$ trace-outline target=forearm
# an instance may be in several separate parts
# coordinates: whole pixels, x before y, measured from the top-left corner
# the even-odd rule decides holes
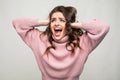
[[[29,27],[35,27],[42,26],[46,26],[50,23],[49,22],[48,20],[41,20],[28,18],[23,18],[14,20],[13,19],[13,23],[14,27],[19,27],[20,29],[20,27],[24,28]]]
[[[49,22],[49,20],[38,20],[39,27],[40,26],[48,26]]]
[[[77,28],[78,29],[82,27],[82,22],[73,22],[75,23],[71,23],[72,28]]]
[[[84,23],[83,21],[81,25],[76,24],[73,26],[77,26],[77,28],[80,28],[84,30],[85,32],[80,38],[80,44],[83,49],[84,50],[89,53],[90,52],[98,46],[100,42],[104,39],[105,35],[107,34],[109,30],[109,26],[106,22],[99,20],[93,20],[85,22]]]
[[[48,21],[46,20],[41,20],[41,21],[37,19],[26,18],[23,18],[19,19],[13,20],[13,25],[17,32],[18,34],[19,32],[19,35],[23,38],[25,38],[28,34],[28,32],[32,34],[37,31],[39,30],[35,29],[35,27],[44,26],[48,25]]]
[[[34,27],[44,26],[48,24],[48,21],[46,20],[41,20],[41,21],[37,19],[23,18],[19,19],[17,19],[13,21],[13,25],[15,29],[20,36],[23,40],[23,42],[24,40],[26,44],[31,47],[32,44],[35,44],[33,43],[36,38],[39,38],[39,35],[43,32],[38,30],[40,29],[38,29]]]
[[[95,20],[97,19],[85,22],[83,22],[79,23],[81,22],[75,23],[71,23],[71,26],[74,28],[80,28],[84,30],[85,31],[86,31],[91,34],[96,35],[94,34],[107,33],[109,30],[109,25],[106,23],[100,20]]]

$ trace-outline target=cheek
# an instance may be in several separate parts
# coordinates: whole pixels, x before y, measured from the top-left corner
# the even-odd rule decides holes
[[[53,29],[53,25],[50,25],[50,28],[53,33],[54,27]]]
[[[64,28],[66,25],[65,23],[61,23],[61,24]]]
[[[52,22],[50,25],[50,28],[53,28],[54,24]]]
[[[50,23],[50,26],[53,26],[53,23]]]
[[[65,24],[64,24],[62,25],[65,32],[66,26]]]

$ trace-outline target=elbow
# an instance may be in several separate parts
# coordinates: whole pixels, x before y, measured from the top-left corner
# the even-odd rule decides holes
[[[19,24],[19,20],[13,20],[12,23],[13,27],[16,28]]]
[[[104,38],[108,32],[109,32],[110,28],[109,24],[105,23],[103,23],[101,27],[101,31],[99,35],[100,36]]]
[[[16,21],[17,20],[13,20],[12,23],[13,27],[15,27]]]
[[[110,28],[109,24],[107,27],[106,25],[106,32],[109,32]]]
[[[106,23],[105,23],[103,27],[103,31],[106,33],[108,33],[110,29],[110,25]]]
[[[23,24],[24,21],[21,19],[16,19],[12,21],[12,24],[16,31],[19,32],[22,30],[24,25]]]
[[[23,28],[21,27],[24,26],[26,22],[25,21],[24,19],[20,18],[21,19],[16,19],[12,21],[12,24],[15,29],[19,28]]]
[[[110,25],[104,21],[100,20],[96,20],[96,24],[98,24],[98,26],[100,29],[99,28],[100,32],[104,33],[108,33],[110,29]]]
[[[97,28],[95,36],[96,35],[97,37],[104,36],[108,33],[110,29],[110,25],[107,23],[101,20],[94,20],[97,22],[95,24]]]

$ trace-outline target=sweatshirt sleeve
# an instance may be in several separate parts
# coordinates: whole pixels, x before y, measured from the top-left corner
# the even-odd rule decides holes
[[[30,45],[33,43],[33,39],[35,41],[40,32],[39,30],[34,27],[40,26],[39,25],[38,19],[24,18],[19,19],[13,20],[13,25],[17,32],[23,40],[28,46],[32,46]]]
[[[81,39],[80,44],[80,45],[83,50],[84,51],[89,54],[89,53],[95,49],[104,38],[105,36],[108,32],[110,27],[109,26],[106,22],[105,22],[101,20],[95,19],[90,21],[84,22],[82,24],[81,29],[85,30],[85,33],[81,36],[80,41]]]

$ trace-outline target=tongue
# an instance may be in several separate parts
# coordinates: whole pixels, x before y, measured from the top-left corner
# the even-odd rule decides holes
[[[61,32],[62,31],[56,31],[55,34],[56,36],[60,36]]]

